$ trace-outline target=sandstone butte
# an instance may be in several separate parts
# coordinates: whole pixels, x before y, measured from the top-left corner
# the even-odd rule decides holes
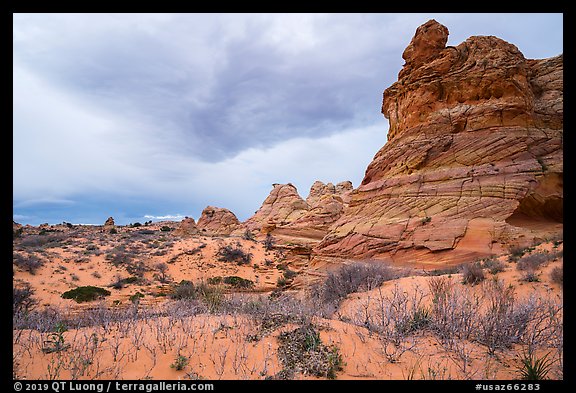
[[[449,29],[432,19],[419,27],[402,56],[405,62],[396,82],[383,92],[382,112],[389,121],[388,141],[376,154],[366,170],[362,183],[350,193],[348,205],[323,239],[313,249],[311,266],[317,268],[339,259],[384,259],[406,263],[457,263],[502,252],[511,245],[563,231],[563,55],[541,60],[526,59],[517,47],[494,36],[473,36],[457,46],[446,46]]]
[[[317,180],[311,187],[307,200],[302,199],[294,185],[290,184],[274,184],[272,190],[258,211],[250,218],[244,224],[247,229],[264,234],[298,239],[302,242],[321,240],[328,232],[331,226],[341,215],[349,199],[349,194],[352,190],[352,182],[346,181],[334,185],[330,183],[325,184]]]
[[[229,235],[236,230],[241,227],[241,224],[233,212],[228,209],[210,206],[208,206],[202,211],[201,216],[196,224],[197,230],[202,234],[210,236],[224,236]]]
[[[178,227],[173,231],[173,234],[179,236],[192,236],[198,234],[198,229],[196,223],[194,219],[190,217],[185,217],[180,223]]]

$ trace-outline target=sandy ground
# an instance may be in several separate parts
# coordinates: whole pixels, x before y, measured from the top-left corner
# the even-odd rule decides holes
[[[278,355],[278,335],[297,327],[293,322],[282,324],[263,333],[257,319],[244,314],[219,315],[205,312],[197,315],[175,314],[114,322],[66,331],[62,335],[66,348],[49,354],[42,352],[55,336],[31,330],[17,330],[13,332],[14,375],[24,379],[261,379],[276,375],[282,368]],[[138,307],[152,310],[172,302],[166,295],[180,280],[205,281],[213,277],[238,276],[256,283],[246,296],[267,296],[275,289],[286,268],[281,254],[276,250],[266,251],[262,242],[232,237],[213,238],[209,237],[178,238],[165,234],[150,236],[134,236],[135,230],[124,229],[117,237],[99,233],[76,238],[74,242],[35,251],[46,262],[34,275],[14,265],[14,286],[30,283],[40,307],[49,306],[78,312],[94,306],[135,310],[129,297],[138,292],[144,294]],[[429,331],[416,332],[405,339],[400,348],[390,348],[372,331],[361,324],[366,314],[377,315],[380,300],[399,290],[411,294],[421,291],[423,305],[430,307],[429,275],[416,275],[389,281],[369,291],[349,294],[331,319],[314,317],[313,322],[319,329],[322,342],[329,346],[335,345],[342,356],[343,369],[337,373],[337,379],[515,379],[518,375],[520,346],[493,356],[488,354],[485,347],[475,342],[463,342],[458,353],[450,349]],[[539,267],[536,273],[540,281],[526,282],[514,262],[509,262],[507,254],[497,258],[502,262],[504,270],[495,274],[486,273],[487,281],[495,278],[513,287],[518,300],[537,295],[562,302],[562,287],[551,279],[551,270],[564,264],[561,255]],[[139,284],[127,284],[121,289],[109,288],[112,282],[132,276],[123,265],[114,266],[106,256],[121,244],[139,248],[136,258],[148,268]],[[113,294],[100,302],[77,304],[60,296],[63,292],[81,285],[107,287]],[[218,261],[217,251],[224,245],[239,247],[252,254],[252,261],[247,265]],[[482,285],[463,285],[460,272],[442,276],[452,281],[455,288],[482,294]],[[537,246],[532,253],[557,253],[563,246],[547,242]],[[168,282],[159,282],[156,263],[167,263]],[[181,371],[174,368],[179,355],[188,360]],[[562,378],[559,366],[555,366],[548,376],[554,379]],[[317,378],[299,372],[295,379]],[[389,354],[395,351],[399,354],[395,359]],[[227,287],[225,293],[235,292]]]

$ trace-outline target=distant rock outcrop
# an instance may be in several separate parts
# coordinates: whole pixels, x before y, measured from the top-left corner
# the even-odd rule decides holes
[[[351,193],[348,207],[314,251],[315,258],[391,258],[398,261],[443,262],[460,262],[502,251],[511,241],[526,240],[562,229],[563,172],[563,55],[543,60],[527,60],[515,46],[493,36],[474,36],[455,47],[447,46],[448,28],[431,19],[419,28],[403,54],[405,62],[397,82],[384,91],[382,112],[390,123],[387,142],[376,155],[368,167],[361,185]]]
[[[218,207],[208,206],[203,211],[196,225],[197,228],[200,233],[211,236],[226,236],[230,234],[241,227],[241,224],[233,212],[227,209]]]
[[[178,227],[172,232],[174,235],[181,236],[192,236],[198,234],[199,231],[197,227],[196,223],[194,219],[190,217],[185,217],[180,223]]]
[[[116,230],[115,222],[113,218],[114,217],[110,217],[105,221],[104,225],[103,230],[107,232],[113,229]]]

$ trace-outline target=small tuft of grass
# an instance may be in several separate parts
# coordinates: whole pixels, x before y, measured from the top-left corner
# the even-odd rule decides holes
[[[522,360],[521,358],[522,366],[518,370],[519,375],[521,380],[545,380],[553,365],[553,360],[548,358],[551,353],[548,353],[539,358],[535,356],[534,352],[529,354],[524,354]]]

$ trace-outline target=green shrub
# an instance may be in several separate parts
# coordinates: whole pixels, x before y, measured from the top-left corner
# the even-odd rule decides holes
[[[553,362],[552,360],[548,358],[549,354],[548,353],[538,359],[533,353],[528,354],[524,354],[522,361],[522,367],[518,370],[521,380],[543,380],[547,379],[547,375],[551,369]]]
[[[61,297],[65,299],[72,299],[79,303],[92,301],[97,299],[101,297],[110,296],[111,292],[105,289],[93,286],[82,286],[69,291],[62,293]]]
[[[139,300],[145,296],[145,295],[140,292],[136,292],[136,293],[130,296],[129,300],[133,303],[135,303],[139,302]]]
[[[244,289],[248,289],[254,287],[255,284],[252,280],[246,279],[236,276],[226,276],[223,280],[224,283],[230,285],[235,288]]]
[[[166,226],[162,226],[160,229],[160,231],[167,232],[171,231],[173,229],[171,228],[170,227],[165,225]]]
[[[169,366],[179,371],[183,370],[188,364],[189,363],[189,359],[186,357],[182,355],[178,355],[180,356],[177,356],[174,362]]]

